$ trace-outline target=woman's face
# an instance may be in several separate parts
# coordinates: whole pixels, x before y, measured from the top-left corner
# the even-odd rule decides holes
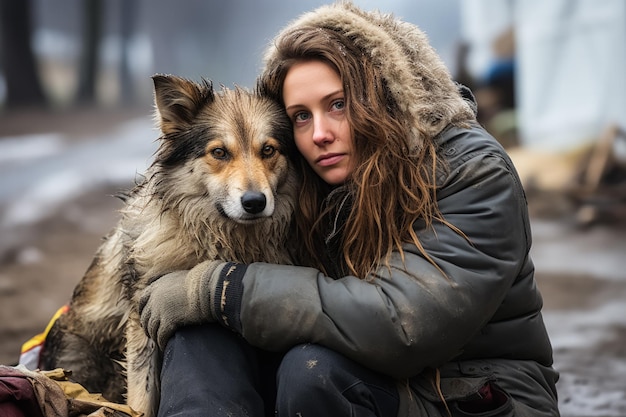
[[[329,185],[338,185],[344,183],[352,171],[354,142],[350,126],[346,118],[344,89],[340,78],[331,66],[321,61],[306,61],[295,64],[287,73],[283,86],[283,98],[287,112],[293,124],[295,141],[297,148],[316,173]]]

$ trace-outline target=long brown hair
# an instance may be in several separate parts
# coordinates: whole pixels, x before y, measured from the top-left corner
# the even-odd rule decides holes
[[[275,42],[273,55],[259,79],[258,87],[261,94],[268,95],[283,104],[283,81],[294,63],[309,60],[320,60],[335,69],[342,81],[345,94],[347,118],[353,131],[356,166],[345,186],[350,200],[349,209],[341,234],[341,246],[344,272],[366,279],[381,266],[388,265],[392,251],[396,250],[404,257],[402,243],[413,243],[426,259],[431,259],[420,244],[413,225],[419,218],[427,228],[435,221],[442,220],[437,207],[435,192],[435,180],[437,172],[442,163],[438,158],[434,139],[425,131],[420,131],[419,146],[411,136],[411,127],[404,117],[380,72],[350,38],[342,33],[324,28],[301,26],[285,31]],[[319,255],[324,253],[325,232],[322,221],[332,213],[322,204],[332,189],[300,158],[300,167],[303,183],[299,198],[300,212],[296,217],[307,251],[315,258],[318,268],[323,262]]]

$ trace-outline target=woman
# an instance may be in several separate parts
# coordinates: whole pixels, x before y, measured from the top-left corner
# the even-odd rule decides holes
[[[244,265],[214,261],[163,277],[146,289],[142,302],[142,324],[165,351],[160,415],[265,415],[292,416],[471,416],[558,416],[555,384],[559,375],[552,369],[552,352],[541,314],[542,300],[533,279],[534,269],[529,253],[531,238],[525,197],[516,172],[502,148],[475,121],[473,97],[454,82],[418,27],[375,12],[365,12],[348,3],[322,7],[299,18],[274,38],[258,85],[261,91],[282,103],[292,121],[303,177],[298,224],[306,252],[311,258],[308,267],[259,264]]]

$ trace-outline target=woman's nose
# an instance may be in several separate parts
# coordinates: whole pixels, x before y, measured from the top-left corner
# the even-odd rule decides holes
[[[332,142],[334,140],[334,136],[327,120],[323,117],[315,117],[314,120],[313,142],[318,146],[322,146]]]

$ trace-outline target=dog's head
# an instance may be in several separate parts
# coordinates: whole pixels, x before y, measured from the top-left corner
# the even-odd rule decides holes
[[[153,77],[155,92],[156,117],[161,132],[160,143],[153,166],[153,175],[157,176],[153,190],[164,202],[166,207],[186,211],[202,212],[200,217],[207,218],[217,214],[239,223],[247,224],[271,217],[277,209],[277,204],[289,203],[291,212],[295,198],[295,185],[290,160],[295,150],[290,123],[283,109],[272,101],[238,87],[232,90],[223,87],[219,92],[214,91],[211,82],[196,83],[176,76],[157,75]]]

